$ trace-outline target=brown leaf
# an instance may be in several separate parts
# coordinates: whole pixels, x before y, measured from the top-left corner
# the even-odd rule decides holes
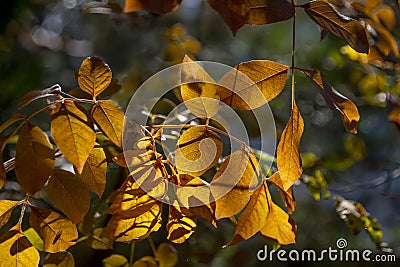
[[[91,95],[94,99],[106,89],[107,89],[111,82],[112,78],[112,74],[111,70],[107,64],[97,57],[87,57],[82,63],[78,73],[78,82],[81,89],[85,92]]]
[[[53,170],[55,161],[55,157],[52,145],[49,141],[47,135],[38,127],[28,123],[22,130],[19,136],[16,148],[15,167],[16,176],[21,187],[30,194],[33,194],[40,190],[51,174]]]
[[[289,214],[290,214],[295,210],[296,204],[293,191],[293,187],[291,187],[287,190],[284,189],[283,182],[279,174],[279,172],[275,172],[272,176],[268,178],[268,181],[272,183],[276,186],[277,186],[279,190],[285,205],[287,207],[288,213]]]
[[[304,122],[298,109],[294,103],[291,116],[282,134],[278,145],[277,152],[277,164],[281,179],[283,184],[283,188],[285,191],[289,189],[300,176],[302,173],[302,168],[300,155],[299,150],[300,142],[301,138],[304,128]]]
[[[29,92],[22,97],[18,105],[18,109],[21,109],[37,99],[44,98],[52,96],[55,96],[61,93],[62,89],[61,89],[60,85],[57,84],[43,90],[33,91]]]
[[[1,136],[0,139],[0,189],[2,188],[6,180],[6,172],[5,168],[3,164],[3,158],[2,156],[4,147],[6,142],[8,138],[3,136]]]
[[[0,266],[3,267],[22,267],[39,266],[40,257],[39,253],[32,245],[23,233],[19,231],[19,227],[20,226],[16,225],[0,238],[0,259],[1,257]]]
[[[13,210],[16,207],[22,203],[19,201],[4,200],[0,200],[0,228],[6,224],[10,218]]]
[[[168,232],[167,239],[175,243],[182,243],[188,239],[194,232],[197,226],[196,221],[196,216],[194,215],[186,208],[178,206],[170,205],[169,209],[169,213],[168,222],[166,227]]]
[[[122,147],[122,137],[123,125],[125,117],[121,109],[115,104],[111,101],[98,101],[97,104],[92,107],[92,115],[93,119],[97,125],[101,130],[113,143],[119,147]]]
[[[245,62],[238,65],[222,77],[218,89],[217,94],[222,102],[230,106],[247,110],[258,108],[276,97],[283,89],[286,83],[288,66],[283,65],[269,60],[252,60],[254,61]]]
[[[125,5],[124,12],[129,13],[129,12],[133,12],[139,10],[146,10],[152,13],[159,14],[157,15],[162,15],[173,11],[178,8],[182,0],[154,0],[150,1],[146,0],[125,0]]]
[[[294,9],[291,4],[284,0],[266,0],[262,1],[242,0],[208,0],[209,5],[218,12],[225,22],[230,28],[234,35],[236,34],[237,30],[245,24],[251,24],[260,25],[274,23],[290,19],[294,14]]]
[[[369,49],[369,45],[366,33],[361,23],[355,20],[341,14],[334,9],[332,5],[326,2],[322,1],[312,1],[302,6],[311,19],[312,19],[323,28],[327,30],[336,36],[346,41],[352,48],[358,52],[368,54]]]
[[[244,211],[239,217],[234,236],[232,240],[228,245],[233,245],[240,242],[248,239],[257,233],[266,224],[269,211],[269,205],[267,197],[268,188],[264,182],[252,195],[249,202]]]
[[[53,253],[65,250],[75,244],[78,238],[78,232],[75,225],[70,221],[66,219],[59,214],[51,210],[46,209],[42,209],[31,207],[31,211],[29,219],[30,224],[36,231],[43,240],[44,244],[44,251]]]
[[[215,165],[222,153],[222,142],[219,136],[210,130],[205,126],[194,126],[185,131],[180,137],[177,143],[177,147],[175,151],[175,161],[178,172],[182,174],[185,173],[194,176],[198,176],[204,173]]]
[[[337,109],[341,113],[345,127],[349,132],[353,133],[357,133],[357,124],[360,118],[357,107],[352,101],[347,98],[336,91],[319,71],[313,70],[302,70],[306,77],[310,79],[315,87],[320,91],[326,102],[329,107]]]
[[[107,162],[105,153],[102,147],[96,145],[90,153],[88,158],[84,166],[81,174],[77,174],[77,176],[86,188],[94,192],[101,198],[106,185],[106,174]]]
[[[86,187],[82,185],[80,181],[73,173],[60,169],[56,169],[53,174],[50,178],[48,183],[47,190],[48,196],[50,201],[68,217],[73,223],[77,223],[83,219],[84,215],[88,212],[90,205],[90,194]]]
[[[212,195],[216,200],[216,205],[215,216],[217,219],[229,217],[237,214],[245,207],[254,191],[260,183],[262,178],[262,174],[260,168],[259,168],[257,159],[251,154],[249,155],[246,151],[238,150],[233,153],[225,159],[216,173],[211,184]]]
[[[75,267],[75,261],[73,255],[67,251],[60,251],[62,252],[52,253],[48,254],[45,259],[43,267]]]
[[[54,103],[54,105],[49,108],[51,116],[51,132],[55,141],[63,155],[76,167],[79,173],[81,173],[88,157],[95,143],[96,135],[93,129],[93,124],[85,109],[71,101],[65,100],[63,104],[58,102]]]
[[[0,125],[0,133],[1,133],[5,130],[10,126],[16,122],[22,120],[26,119],[26,117],[18,113],[16,113],[12,115],[11,118],[4,122]]]

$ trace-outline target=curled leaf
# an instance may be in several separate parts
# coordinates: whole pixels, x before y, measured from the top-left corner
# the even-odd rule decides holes
[[[288,188],[290,189],[285,190],[283,184],[283,182],[279,174],[279,172],[275,172],[272,176],[268,178],[268,181],[274,184],[278,188],[284,202],[284,204],[287,208],[288,214],[290,214],[295,210],[296,204],[293,191],[293,187]]]
[[[60,85],[56,84],[48,88],[42,90],[34,91],[29,92],[22,97],[18,105],[18,109],[21,109],[37,99],[44,98],[52,96],[55,96],[61,93],[62,89],[61,89]]]

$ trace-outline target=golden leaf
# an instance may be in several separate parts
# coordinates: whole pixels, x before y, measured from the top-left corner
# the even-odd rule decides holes
[[[135,150],[126,150],[113,158],[113,161],[120,166],[126,168],[131,168],[140,166],[145,164],[150,161],[153,156],[153,151],[144,149],[137,149]]]
[[[32,245],[23,233],[19,231],[19,226],[15,226],[0,238],[0,267],[26,267],[37,266],[39,265],[40,257],[39,253]]]
[[[365,2],[365,6],[369,9],[373,9],[379,6],[382,2],[382,0],[366,0]]]
[[[60,85],[57,84],[43,90],[33,91],[29,92],[22,97],[18,105],[18,109],[21,109],[37,99],[44,98],[52,96],[55,96],[61,93],[61,89]]]
[[[286,83],[288,66],[283,65],[269,60],[252,60],[254,61],[245,62],[238,65],[233,69],[227,73],[221,78],[217,93],[221,101],[230,106],[247,110],[258,108],[276,97],[283,89]]]
[[[159,14],[157,15],[162,15],[173,11],[178,8],[182,0],[155,0],[151,1],[145,0],[125,0],[125,5],[124,12],[129,13],[129,12],[133,12],[139,10],[146,10],[152,13]]]
[[[178,206],[170,205],[169,209],[169,213],[168,222],[166,227],[168,232],[167,238],[171,241],[175,243],[182,243],[190,237],[194,232],[197,226],[196,221],[196,216],[194,215],[186,208]]]
[[[267,197],[268,188],[264,182],[252,195],[249,202],[244,211],[239,217],[234,236],[232,240],[228,245],[233,245],[240,242],[248,239],[257,233],[266,224],[269,211],[269,204]]]
[[[237,214],[245,207],[254,191],[260,183],[259,179],[262,177],[261,171],[258,165],[257,159],[251,153],[250,155],[245,151],[239,149],[226,158],[217,171],[211,183],[212,196],[216,198],[216,205],[215,216],[217,219],[229,217]]]
[[[10,218],[11,215],[14,208],[22,203],[18,201],[4,200],[0,200],[0,228],[6,224]]]
[[[117,254],[113,254],[108,257],[102,260],[103,266],[106,267],[128,267],[129,265],[128,261],[124,256]]]
[[[107,163],[106,156],[102,147],[96,145],[90,153],[88,158],[84,166],[81,174],[77,174],[77,178],[79,178],[83,185],[90,190],[94,192],[101,198],[106,185],[106,173]]]
[[[257,25],[268,24],[290,19],[294,14],[294,9],[291,4],[284,0],[266,0],[262,1],[240,0],[208,0],[209,5],[218,12],[225,22],[230,28],[233,34],[235,35],[238,29],[242,27],[245,24],[253,24]]]
[[[111,82],[112,78],[112,74],[111,70],[107,64],[97,57],[87,57],[82,63],[78,73],[78,82],[81,89],[85,92],[91,95],[94,99],[106,89],[107,89]]]
[[[104,228],[98,228],[94,230],[92,235],[85,241],[86,244],[93,249],[102,250],[106,250],[113,249],[114,241],[114,240],[102,236],[103,232],[104,232]]]
[[[358,52],[368,54],[369,49],[369,45],[366,33],[361,23],[355,20],[345,16],[339,13],[334,9],[332,5],[326,2],[322,1],[312,1],[302,6],[311,19],[312,19],[319,25],[324,29],[330,32],[336,36],[344,40],[354,49]]]
[[[177,143],[177,148],[175,151],[175,162],[179,173],[185,173],[194,176],[198,176],[204,173],[215,165],[222,153],[222,142],[219,136],[212,131],[208,130],[207,126],[194,126],[185,131],[180,137]]]
[[[178,262],[178,253],[176,249],[171,245],[167,243],[161,243],[157,248],[155,255],[156,259],[157,259],[160,265],[160,267],[171,267],[175,266]]]
[[[35,230],[43,240],[44,244],[44,251],[53,253],[68,249],[70,247],[75,244],[78,238],[78,232],[75,225],[70,221],[66,219],[58,213],[51,210],[46,209],[42,209],[31,207],[31,211],[29,219],[29,223]]]
[[[336,91],[319,71],[313,70],[302,70],[306,77],[310,79],[315,87],[317,88],[324,98],[328,106],[337,110],[341,113],[343,119],[344,125],[347,130],[352,133],[357,133],[357,124],[360,118],[357,107],[352,101],[347,98]]]
[[[16,176],[21,187],[30,194],[33,194],[41,189],[53,171],[55,160],[53,148],[46,135],[39,127],[28,123],[22,130],[19,136],[16,148],[15,167]]]
[[[304,122],[298,109],[294,103],[291,116],[282,134],[278,145],[277,152],[277,164],[281,179],[283,184],[283,188],[285,191],[289,189],[300,176],[302,173],[302,168],[300,155],[299,150],[300,142],[301,138],[304,128]]]
[[[290,214],[295,210],[296,204],[293,191],[292,185],[289,189],[285,190],[283,184],[283,182],[279,174],[279,172],[275,172],[272,176],[268,178],[268,181],[274,184],[279,190],[285,205],[286,206],[288,210],[288,214]]]
[[[119,147],[122,147],[122,137],[123,125],[125,117],[121,109],[115,104],[111,101],[98,101],[97,104],[92,107],[92,113],[93,119],[97,125],[101,130],[113,143]]]
[[[75,261],[73,255],[67,251],[63,251],[52,254],[48,254],[45,259],[43,267],[75,267]]]
[[[65,99],[64,104],[57,102],[50,108],[51,120],[51,132],[54,139],[60,150],[67,160],[69,160],[77,169],[79,173],[81,173],[85,163],[95,143],[96,135],[93,129],[93,124],[85,109],[71,101]]]
[[[53,174],[49,180],[47,188],[47,193],[50,201],[68,217],[73,223],[77,223],[81,221],[84,216],[88,211],[90,206],[90,192],[86,188],[74,174],[70,172],[60,169],[56,169]]]

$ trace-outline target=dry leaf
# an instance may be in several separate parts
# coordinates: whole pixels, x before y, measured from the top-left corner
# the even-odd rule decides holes
[[[162,15],[173,11],[178,8],[182,0],[154,0],[150,1],[146,0],[125,0],[125,5],[124,12],[129,13],[129,12],[133,12],[139,10],[146,10],[152,13],[154,13],[158,15]]]
[[[194,215],[186,208],[178,206],[170,205],[169,209],[169,213],[168,222],[166,227],[168,232],[167,239],[175,243],[182,243],[188,239],[194,232],[197,226],[196,221],[196,216]]]
[[[73,255],[67,251],[60,251],[62,252],[52,253],[48,254],[45,259],[43,267],[75,267],[75,261]]]
[[[107,89],[111,82],[112,78],[112,74],[111,70],[107,64],[97,57],[87,57],[82,63],[78,73],[78,82],[81,90],[91,95],[94,99],[105,90]]]
[[[26,119],[26,117],[18,113],[16,113],[12,115],[10,119],[7,120],[0,125],[0,133],[7,129],[10,126],[16,122],[22,120]]]
[[[272,176],[268,178],[268,181],[272,183],[276,186],[277,186],[284,202],[284,203],[288,210],[288,214],[290,214],[295,210],[296,204],[293,191],[293,186],[291,187],[287,190],[284,189],[283,182],[279,174],[279,172],[275,172]]]
[[[31,91],[24,95],[21,99],[18,105],[18,109],[21,109],[37,99],[44,98],[52,96],[55,96],[61,93],[62,89],[61,89],[60,85],[57,84],[43,90],[33,91]]]

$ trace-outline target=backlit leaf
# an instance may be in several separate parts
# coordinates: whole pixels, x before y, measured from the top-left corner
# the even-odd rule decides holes
[[[117,254],[113,254],[108,257],[102,260],[103,266],[106,267],[124,267],[129,266],[128,260],[122,255]]]
[[[318,24],[323,28],[327,30],[336,36],[344,40],[354,49],[358,52],[363,53],[368,53],[369,49],[369,45],[366,33],[363,26],[357,21],[341,14],[334,9],[332,5],[326,2],[322,1],[312,1],[302,6],[305,10],[308,15]]]
[[[93,249],[102,250],[107,250],[112,249],[114,244],[114,240],[110,239],[111,238],[103,237],[102,235],[104,231],[104,228],[98,228],[94,230],[92,235],[85,241],[86,244]]]
[[[73,173],[60,169],[56,169],[53,174],[49,180],[47,188],[47,193],[49,198],[51,202],[67,216],[73,223],[77,223],[82,220],[82,219],[89,209],[90,203],[90,193],[82,183]]]
[[[6,224],[10,218],[11,215],[14,208],[22,203],[18,201],[4,200],[0,200],[0,228]]]
[[[83,108],[72,101],[65,100],[63,104],[58,102],[54,103],[54,105],[49,108],[51,116],[51,132],[54,139],[60,150],[67,160],[69,160],[77,169],[79,173],[81,173],[88,157],[95,143],[96,135],[93,129],[93,124],[91,118]]]
[[[196,216],[194,215],[186,208],[178,206],[170,205],[169,209],[169,213],[168,222],[166,227],[168,232],[167,238],[171,241],[175,243],[182,243],[188,239],[194,232],[197,226],[196,221]]]
[[[39,265],[40,257],[39,253],[32,245],[29,241],[20,230],[18,226],[16,226],[11,229],[4,235],[0,239],[0,267],[30,267]]]
[[[73,255],[67,251],[63,251],[52,254],[48,254],[44,262],[44,263],[43,267],[74,267],[75,265],[75,261]]]
[[[124,12],[128,13],[129,12],[133,12],[139,10],[146,10],[152,13],[159,14],[157,15],[162,15],[173,11],[178,8],[182,0],[154,0],[150,1],[146,0],[125,0],[125,5]]]
[[[119,165],[120,166],[126,168],[131,168],[139,166],[144,164],[150,161],[154,153],[150,149],[149,151],[145,149],[137,149],[135,150],[126,150],[113,158],[113,161]]]
[[[53,253],[68,249],[70,247],[75,244],[78,238],[78,233],[76,227],[73,223],[54,211],[46,209],[42,209],[31,207],[31,211],[29,219],[30,224],[36,231],[43,240],[44,244],[44,251]]]
[[[263,105],[273,99],[280,94],[286,83],[288,66],[283,65],[269,60],[252,60],[254,61],[245,62],[238,65],[221,78],[220,83],[222,86],[218,87],[217,95],[218,95],[221,101],[230,106],[247,110],[255,109]]]
[[[119,147],[122,147],[122,134],[124,119],[124,114],[120,108],[115,104],[111,101],[98,101],[96,105],[93,106],[92,111],[93,120],[101,130],[113,143]]]
[[[96,145],[90,153],[88,158],[84,166],[81,174],[77,174],[77,176],[85,187],[94,192],[101,198],[106,185],[106,173],[107,163],[106,156],[102,147]]]
[[[349,132],[353,133],[357,133],[357,124],[360,118],[357,107],[352,101],[347,98],[336,91],[332,86],[320,72],[315,70],[302,70],[306,77],[310,79],[315,87],[317,88],[324,98],[328,106],[337,110],[341,113],[345,127]]]
[[[290,19],[294,14],[294,10],[291,4],[290,4],[285,0],[265,0],[261,1],[257,0],[208,0],[209,5],[218,12],[225,22],[230,28],[234,35],[236,34],[237,30],[245,24],[253,24],[257,25],[268,24]]]
[[[161,243],[157,248],[155,255],[160,265],[160,267],[171,267],[175,266],[178,262],[178,253],[176,249],[171,245],[167,243]]]
[[[82,63],[78,73],[78,82],[81,89],[85,92],[91,95],[94,99],[106,89],[107,89],[111,82],[112,78],[112,73],[110,68],[107,64],[97,57],[87,57]]]
[[[24,235],[28,238],[29,241],[37,250],[42,251],[43,251],[44,247],[44,243],[43,240],[35,230],[35,229],[31,227],[24,231]]]
[[[185,131],[180,137],[177,143],[177,148],[175,151],[175,162],[179,173],[185,173],[194,176],[198,176],[204,173],[215,165],[222,153],[222,142],[219,136],[210,130],[205,126],[194,126]]]
[[[31,194],[33,194],[41,189],[53,171],[55,161],[55,157],[52,145],[49,141],[47,135],[38,127],[28,123],[22,130],[18,139],[16,148],[15,165],[15,170],[18,181],[23,190]]]
[[[268,178],[268,181],[274,184],[278,188],[284,202],[284,204],[287,208],[289,214],[290,214],[295,210],[296,204],[293,191],[293,187],[288,188],[290,189],[285,190],[283,184],[283,182],[279,174],[279,172],[275,172],[272,176]]]
[[[53,96],[55,96],[61,93],[62,89],[61,89],[60,85],[57,84],[43,90],[33,91],[29,92],[22,97],[18,105],[18,109],[20,109],[28,105],[32,102],[38,99]]]
[[[233,245],[240,242],[248,239],[254,235],[266,224],[269,211],[269,205],[267,197],[268,188],[264,182],[252,195],[249,202],[244,211],[239,217],[234,236],[232,240],[229,245]]]
[[[249,155],[246,151],[238,150],[233,153],[225,159],[216,173],[211,184],[212,195],[216,200],[216,205],[215,216],[217,219],[230,217],[240,212],[247,204],[253,192],[261,182],[260,180],[262,176],[261,170],[258,166],[258,160],[251,154]]]
[[[300,176],[302,173],[302,168],[300,155],[299,150],[300,142],[301,138],[304,128],[304,122],[298,109],[294,103],[291,116],[282,134],[278,145],[277,152],[277,164],[281,179],[283,184],[283,188],[285,191],[289,189]]]

